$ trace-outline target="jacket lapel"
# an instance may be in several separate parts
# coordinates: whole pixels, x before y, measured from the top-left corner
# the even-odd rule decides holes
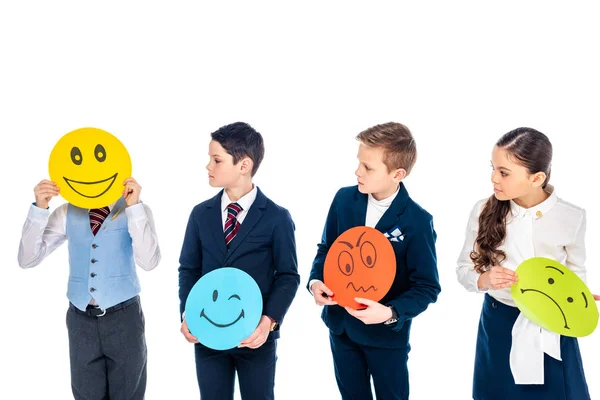
[[[225,243],[223,228],[222,218],[221,201],[221,197],[223,193],[223,189],[212,199],[212,203],[208,206],[209,210],[207,212],[207,221],[208,228],[211,232],[211,235],[215,242],[215,246],[220,252],[222,256],[225,256],[227,249]]]
[[[366,216],[368,200],[368,195],[361,193],[357,188],[356,195],[356,200],[354,204],[353,217],[353,222],[352,227],[357,226],[364,226],[366,223]]]
[[[374,229],[377,229],[383,233],[385,233],[394,228],[398,221],[399,217],[403,212],[406,206],[408,199],[408,193],[403,183],[401,181],[399,190],[397,195],[393,201],[390,206],[385,212],[376,225]]]

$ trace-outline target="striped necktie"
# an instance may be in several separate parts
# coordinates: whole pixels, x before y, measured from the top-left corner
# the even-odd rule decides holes
[[[89,213],[90,225],[93,235],[95,236],[99,230],[106,217],[110,214],[110,210],[108,206],[104,206],[106,207],[95,209],[90,209]]]
[[[237,220],[237,215],[242,211],[242,207],[237,203],[230,203],[227,208],[227,216],[224,228],[224,233],[226,246],[229,247],[229,245],[236,235],[239,229],[240,224]]]

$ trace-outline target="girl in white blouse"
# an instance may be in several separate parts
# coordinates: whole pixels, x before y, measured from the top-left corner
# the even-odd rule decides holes
[[[458,261],[457,275],[460,283],[471,292],[486,293],[480,318],[475,357],[473,396],[474,400],[585,400],[590,398],[584,373],[578,343],[575,338],[561,336],[541,328],[520,314],[511,296],[510,286],[519,280],[514,271],[520,263],[532,257],[547,257],[564,264],[585,281],[585,210],[559,199],[549,182],[553,146],[544,134],[529,128],[518,128],[502,136],[492,150],[492,179],[494,195],[477,203],[470,214],[464,246]]]

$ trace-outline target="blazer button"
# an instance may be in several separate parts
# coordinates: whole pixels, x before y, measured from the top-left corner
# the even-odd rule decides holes
[[[93,263],[96,263],[98,261],[95,259],[91,259],[92,264]]]
[[[96,289],[92,287],[91,289],[90,287],[90,292],[92,292],[96,291]]]
[[[98,246],[97,244],[92,244],[92,248],[96,249]]]
[[[493,308],[497,308],[497,303],[496,302],[492,302],[492,306]]]
[[[96,274],[92,272],[90,275],[93,279],[96,275]]]

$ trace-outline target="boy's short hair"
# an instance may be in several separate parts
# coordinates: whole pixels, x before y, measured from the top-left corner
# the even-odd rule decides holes
[[[417,154],[416,143],[409,129],[405,125],[394,122],[389,122],[384,124],[376,125],[365,130],[357,135],[356,139],[360,141],[364,144],[371,147],[380,147],[384,150],[383,161],[389,171],[401,168],[405,170],[408,176],[416,162]]]
[[[255,175],[261,163],[264,156],[264,146],[263,139],[260,133],[258,132],[248,124],[243,122],[236,122],[223,126],[211,134],[211,138],[222,146],[233,158],[233,163],[236,164],[243,158],[247,156],[253,161],[253,166],[251,176]]]

